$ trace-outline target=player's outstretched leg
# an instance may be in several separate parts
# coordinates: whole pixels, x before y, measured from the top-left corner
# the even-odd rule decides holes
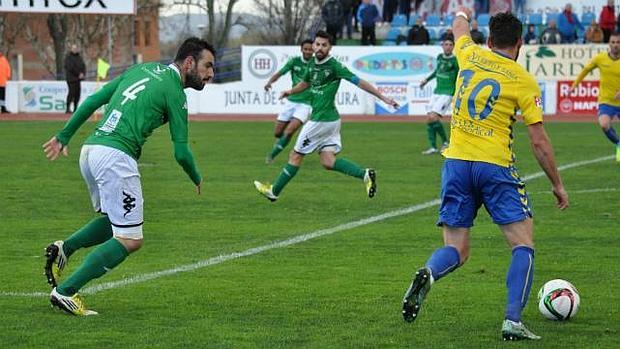
[[[59,280],[61,274],[65,267],[67,263],[67,258],[64,252],[63,247],[63,241],[57,241],[52,243],[46,247],[45,252],[46,262],[44,268],[45,274],[47,281],[52,287],[56,287]]]
[[[264,196],[272,202],[275,202],[278,198],[279,197],[274,194],[273,193],[273,185],[271,185],[267,183],[263,183],[258,181],[253,181],[254,185],[260,194]]]
[[[112,237],[112,231],[111,224],[107,216],[102,216],[94,219],[78,230],[64,241],[57,241],[51,244],[45,249],[46,263],[44,268],[47,281],[52,287],[56,287],[63,270],[66,266],[69,258],[77,249],[98,245],[108,240]]]
[[[86,306],[82,298],[77,293],[71,296],[65,296],[58,293],[56,287],[54,287],[50,295],[50,301],[53,307],[56,307],[70,314],[80,316],[96,315],[99,314],[95,311],[86,309]]]
[[[367,196],[372,199],[375,195],[377,190],[376,175],[376,170],[369,168],[363,168],[348,159],[340,158],[336,159],[335,154],[331,152],[321,152],[321,162],[324,167],[329,170],[333,170],[344,174],[350,176],[364,180]]]
[[[448,140],[443,124],[439,121],[437,121],[434,123],[437,134],[440,136],[442,144],[441,150],[445,149],[448,145]]]
[[[296,131],[303,125],[302,121],[294,117],[286,126],[282,134],[274,145],[271,152],[267,155],[266,162],[268,164],[272,163],[276,156],[282,152],[290,142],[293,137]]]
[[[405,321],[412,322],[416,319],[425,297],[429,291],[431,286],[431,272],[428,268],[424,267],[418,270],[414,275],[413,280],[406,292],[403,299],[402,315]]]
[[[50,300],[53,305],[65,310],[67,310],[63,305],[72,310],[71,312],[77,315],[87,315],[82,313],[85,308],[83,304],[80,308],[77,293],[87,282],[100,277],[117,266],[126,259],[129,253],[126,247],[119,241],[115,238],[111,238],[99,246],[87,255],[84,261],[74,273],[53,290]],[[72,306],[68,299],[70,299],[77,303]]]
[[[437,130],[435,126],[434,125],[435,121],[431,121],[427,123],[427,134],[428,140],[430,147],[426,150],[421,153],[424,155],[428,155],[436,153],[438,153],[438,149],[436,147],[436,136]]]
[[[504,340],[541,339],[527,329],[521,321],[521,313],[528,300],[534,273],[534,251],[531,247],[520,245],[512,249],[512,259],[507,276],[506,285],[508,289],[508,299],[506,307],[505,318],[502,328],[502,336]]]
[[[415,274],[412,282],[405,294],[403,301],[403,308],[402,312],[404,320],[408,322],[413,322],[417,317],[422,305],[423,300],[430,289],[432,283],[446,275],[460,266],[461,262],[461,257],[459,251],[454,246],[448,245],[436,250],[431,256],[424,267],[419,269]]]

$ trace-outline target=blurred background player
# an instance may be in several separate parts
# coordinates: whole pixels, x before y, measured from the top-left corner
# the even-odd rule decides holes
[[[305,91],[309,86],[312,94],[312,114],[310,120],[302,128],[298,136],[294,149],[290,152],[288,164],[283,168],[273,185],[265,184],[254,180],[254,185],[259,192],[271,201],[275,201],[285,186],[296,174],[305,156],[319,150],[320,160],[325,169],[337,171],[363,180],[366,186],[367,195],[371,198],[375,195],[376,189],[375,171],[371,169],[365,169],[349,160],[341,158],[336,159],[336,155],[342,150],[340,132],[341,120],[335,105],[336,94],[342,79],[349,81],[393,107],[399,107],[395,101],[382,95],[374,86],[358,77],[352,73],[336,59],[329,55],[332,45],[332,36],[324,31],[318,31],[313,44],[315,55],[311,62],[307,72],[302,81],[290,90],[282,92],[281,98],[287,97]]]
[[[188,138],[188,114],[185,87],[200,90],[214,78],[215,49],[205,41],[197,38],[188,38],[180,47],[172,64],[148,63],[136,65],[120,76],[104,85],[100,90],[85,100],[60,132],[43,145],[48,160],[56,160],[61,153],[68,156],[67,147],[71,138],[83,123],[100,107],[107,104],[104,116],[82,147],[80,158],[80,170],[89,190],[94,210],[104,215],[94,219],[63,241],[57,241],[47,246],[45,272],[48,283],[53,287],[50,298],[51,304],[74,315],[89,315],[97,313],[88,309],[77,292],[89,281],[100,277],[120,264],[128,255],[141,247],[143,240],[143,198],[137,162],[147,138],[157,128],[168,122],[174,149],[174,156],[200,192],[202,178],[195,165]],[[83,262],[74,273],[60,283],[59,278],[70,256],[79,249],[93,246],[98,246],[87,255]]]
[[[4,55],[0,50],[0,113],[7,113],[6,104],[6,87],[7,81],[11,80],[11,68],[9,63]]]
[[[66,100],[66,113],[76,112],[78,106],[81,94],[81,81],[85,79],[86,68],[85,64],[81,56],[77,45],[73,44],[71,47],[70,52],[66,55],[64,64],[65,72],[65,77],[68,87],[68,92]],[[70,108],[71,104],[73,104],[73,109]]]
[[[503,340],[540,339],[521,323],[521,313],[528,300],[534,270],[533,221],[527,193],[514,165],[512,125],[515,121],[515,110],[521,110],[524,122],[527,126],[534,155],[551,182],[558,208],[565,209],[568,205],[568,198],[555,163],[552,147],[543,127],[541,93],[535,78],[516,62],[521,44],[522,23],[511,13],[499,13],[491,18],[488,44],[491,50],[485,50],[474,43],[469,34],[470,10],[461,7],[452,25],[455,38],[455,52],[461,70],[459,76],[451,125],[451,143],[443,154],[446,158],[442,171],[441,202],[438,225],[443,227],[444,246],[434,252],[423,267],[418,270],[404,296],[402,314],[405,321],[412,322],[417,318],[424,299],[433,283],[462,265],[469,258],[469,233],[479,208],[483,203],[495,223],[499,226],[512,250],[512,258],[506,280],[508,295],[501,332]]]
[[[616,161],[620,162],[620,140],[616,131],[612,125],[612,121],[614,117],[620,118],[620,32],[615,32],[610,35],[609,44],[609,50],[606,52],[601,52],[592,58],[583,69],[577,77],[572,86],[573,91],[577,88],[579,84],[585,77],[589,73],[594,69],[600,69],[600,92],[598,98],[599,109],[598,114],[598,122],[607,138],[616,146]]]
[[[448,139],[440,118],[443,117],[449,108],[455,91],[455,85],[459,69],[457,58],[453,55],[454,39],[450,37],[443,41],[441,45],[444,53],[437,56],[437,67],[432,74],[421,82],[420,88],[424,88],[425,85],[435,77],[438,81],[428,107],[427,132],[430,148],[421,153],[425,155],[433,154],[439,152],[436,146],[436,135],[439,134],[442,144],[442,149],[448,146]]]
[[[272,163],[274,159],[289,143],[294,134],[302,124],[306,122],[311,112],[311,92],[308,90],[299,94],[288,96],[288,102],[278,116],[275,125],[274,134],[277,139],[271,151],[266,158],[266,163]],[[291,75],[292,86],[297,85],[305,74],[307,70],[308,64],[313,55],[312,40],[308,39],[301,42],[301,56],[294,57],[290,58],[284,66],[269,79],[264,88],[266,92],[272,89],[272,84],[289,71]]]

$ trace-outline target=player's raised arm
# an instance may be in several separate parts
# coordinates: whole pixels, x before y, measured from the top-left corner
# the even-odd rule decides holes
[[[307,89],[310,86],[308,82],[304,81],[302,81],[299,83],[291,89],[290,90],[286,90],[282,92],[279,98],[282,99],[287,97],[291,95],[300,93]]]
[[[470,22],[472,18],[472,13],[470,9],[466,7],[462,6],[458,8],[453,21],[452,29],[454,36],[455,44],[461,36],[471,36],[470,31]]]
[[[597,68],[598,66],[596,59],[597,58],[596,56],[590,60],[582,70],[577,77],[573,83],[571,87],[571,91],[574,91],[576,88],[586,76],[588,74],[593,70]]]
[[[42,146],[47,158],[52,161],[58,158],[62,152],[63,156],[68,156],[68,144],[70,140],[75,133],[88,118],[100,107],[108,103],[115,90],[122,79],[122,75],[102,86],[100,90],[87,98],[78,108],[59,133],[54,136]]]
[[[273,83],[274,83],[283,75],[279,73],[281,72],[276,72],[275,74],[271,76],[267,83],[266,83],[264,87],[265,91],[269,91],[271,88]]]
[[[357,86],[376,97],[385,103],[393,107],[394,108],[398,108],[399,106],[397,102],[391,98],[385,96],[371,84],[363,79],[359,79]]]

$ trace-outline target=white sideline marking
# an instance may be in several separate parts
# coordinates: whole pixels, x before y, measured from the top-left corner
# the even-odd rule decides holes
[[[286,247],[304,242],[309,240],[381,221],[391,218],[405,215],[438,205],[440,204],[440,200],[436,199],[427,202],[369,217],[355,221],[297,236],[287,239],[248,249],[244,251],[221,255],[194,263],[160,271],[143,274],[115,281],[98,284],[85,288],[79,293],[86,294],[94,294],[106,290],[122,287],[133,284],[140,283],[166,276],[184,272],[192,271],[214,265],[220,264],[227,261],[249,256],[273,249]],[[600,162],[614,158],[614,156],[606,156],[590,160],[575,162],[557,167],[559,171]],[[12,292],[0,291],[0,297],[47,297],[50,293],[42,292]],[[525,181],[537,178],[544,176],[544,172],[541,171],[521,178]]]
[[[618,189],[616,188],[594,188],[594,189],[574,190],[569,190],[569,195],[574,194],[590,193],[605,192],[609,192],[618,191]],[[552,192],[550,191],[540,191],[538,192],[533,192],[529,194],[548,194]]]

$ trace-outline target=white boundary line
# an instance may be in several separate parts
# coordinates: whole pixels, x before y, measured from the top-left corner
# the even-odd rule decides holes
[[[609,192],[614,192],[620,190],[617,188],[594,188],[592,189],[576,190],[572,190],[568,193],[571,194],[577,194],[588,193]],[[536,192],[528,192],[528,194],[548,194],[552,192],[550,191],[540,191]]]
[[[351,229],[392,218],[409,214],[431,207],[439,205],[441,200],[436,199],[427,202],[391,211],[378,215],[343,224],[333,227],[319,230],[309,233],[296,236],[291,238],[252,248],[246,250],[241,252],[236,252],[206,259],[198,262],[160,271],[137,275],[116,281],[100,283],[83,289],[81,294],[93,294],[107,290],[144,282],[166,276],[184,272],[192,271],[219,264],[232,260],[257,254],[273,249],[282,248],[297,244],[320,237]],[[614,156],[606,156],[590,160],[575,162],[557,167],[560,171],[568,169],[587,165],[600,162],[614,158]],[[10,292],[0,291],[0,297],[46,297],[50,295],[46,292]],[[545,176],[543,172],[538,172],[521,178],[525,181]]]

